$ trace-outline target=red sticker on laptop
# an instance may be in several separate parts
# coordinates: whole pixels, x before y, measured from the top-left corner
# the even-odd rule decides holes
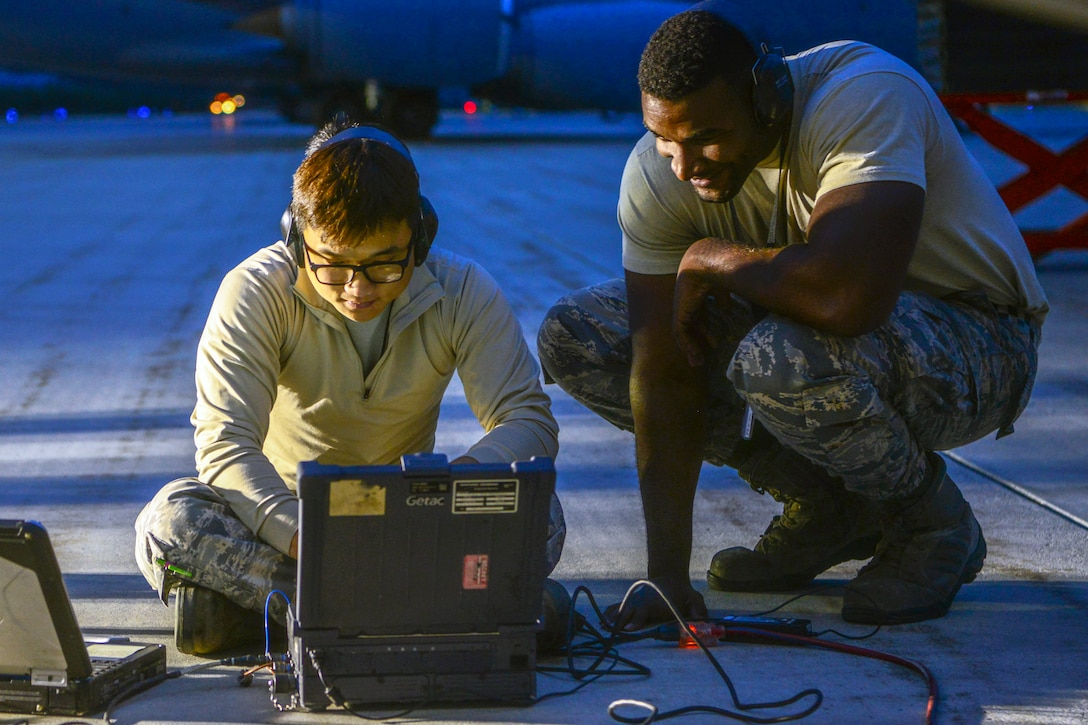
[[[488,586],[489,555],[484,554],[478,555],[465,555],[463,563],[463,572],[462,585],[463,589],[470,590],[486,589]]]

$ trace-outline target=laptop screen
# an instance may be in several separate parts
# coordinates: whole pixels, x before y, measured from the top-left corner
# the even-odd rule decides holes
[[[85,677],[91,673],[91,664],[51,545],[45,530],[39,523],[31,521],[0,521],[0,674],[12,676],[28,676],[32,669],[66,671],[69,678]]]
[[[0,620],[0,674],[20,676],[30,674],[31,666],[59,670],[67,669],[62,647],[51,622],[48,608],[37,577],[32,570],[0,558],[0,610],[4,615]]]
[[[337,630],[342,637],[496,632],[502,626],[532,626],[538,618],[546,569],[545,550],[550,504],[555,485],[553,461],[544,457],[512,464],[450,465],[441,454],[405,456],[400,466],[336,467],[307,462],[300,465],[298,486],[301,513],[296,614],[301,628]]]

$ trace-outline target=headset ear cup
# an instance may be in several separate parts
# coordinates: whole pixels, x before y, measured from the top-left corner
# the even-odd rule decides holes
[[[413,236],[413,250],[415,262],[417,266],[423,263],[437,234],[439,223],[435,209],[429,200],[421,194],[420,199],[420,222]]]
[[[284,240],[296,262],[300,267],[306,263],[302,234],[295,223],[289,206],[281,216],[280,225],[281,233]]]
[[[764,45],[752,69],[753,83],[753,107],[757,122],[764,126],[772,126],[792,110],[793,96],[793,84],[786,61],[780,49],[768,50]]]

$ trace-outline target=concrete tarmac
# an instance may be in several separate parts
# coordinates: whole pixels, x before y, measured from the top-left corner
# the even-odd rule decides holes
[[[0,309],[0,518],[34,518],[48,527],[83,631],[166,644],[171,670],[205,662],[179,653],[172,643],[172,611],[160,603],[134,567],[132,520],[162,483],[193,472],[193,443],[188,418],[194,400],[193,359],[204,318],[223,273],[254,250],[279,239],[278,220],[289,199],[291,177],[311,130],[256,112],[231,117],[107,118],[20,122],[0,129],[0,223],[8,262],[0,267],[5,303]],[[988,538],[990,555],[977,581],[963,588],[946,618],[882,629],[860,642],[844,638],[872,632],[841,620],[841,587],[862,564],[839,565],[820,578],[822,588],[792,601],[787,595],[706,593],[709,608],[727,614],[751,614],[782,606],[779,615],[811,619],[820,639],[899,657],[929,669],[939,689],[934,720],[940,723],[1088,723],[1088,414],[1088,252],[1063,250],[1039,259],[1038,270],[1051,302],[1034,397],[1011,437],[981,441],[948,453],[949,471],[971,502]],[[621,168],[641,129],[638,118],[497,113],[483,118],[444,117],[434,139],[411,144],[424,190],[441,217],[437,244],[477,259],[502,283],[531,341],[545,309],[570,289],[622,275],[615,210]],[[617,601],[645,569],[644,539],[631,440],[552,387],[554,410],[562,428],[558,484],[570,531],[556,577],[571,589],[585,586],[602,605]],[[805,723],[924,723],[928,686],[919,673],[894,662],[819,648],[726,643],[711,649],[744,704],[779,700],[815,687],[823,701]],[[649,668],[649,674],[605,676],[564,697],[545,698],[531,707],[424,708],[389,720],[404,723],[609,723],[609,704],[626,699],[650,702],[662,712],[693,705],[738,710],[726,685],[703,653],[648,639],[621,646],[620,654]],[[357,719],[341,709],[315,713],[277,710],[261,674],[249,689],[237,686],[238,667],[223,666],[182,676],[124,703],[110,714],[116,723],[346,723]],[[778,507],[769,497],[756,495],[729,470],[707,466],[697,496],[692,578],[705,591],[705,567],[715,550],[753,543]],[[456,384],[446,399],[437,450],[458,455],[480,432]],[[1036,214],[1057,224],[1083,212],[1086,204],[1067,195]],[[538,675],[540,694],[572,691],[582,683],[568,673]],[[970,141],[997,181],[1015,170],[973,137]],[[1088,126],[1084,113],[1071,125],[1060,122],[1050,141],[1057,149]],[[785,708],[747,711],[762,719],[799,712],[814,701],[811,696]],[[73,719],[0,713],[0,723],[59,723]],[[628,704],[619,713],[636,721],[647,714]],[[721,717],[694,713],[677,721],[711,722]],[[593,617],[584,596],[577,608]]]

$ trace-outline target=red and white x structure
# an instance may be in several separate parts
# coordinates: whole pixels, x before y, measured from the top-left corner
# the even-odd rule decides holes
[[[994,118],[987,110],[991,104],[1015,104],[1024,105],[1075,102],[1088,99],[1088,92],[1055,91],[1044,93],[1033,92],[977,94],[944,94],[941,98],[948,111],[997,149],[1026,164],[1029,169],[1000,186],[998,191],[1011,212],[1015,212],[1058,186],[1063,186],[1088,200],[1088,135],[1062,151],[1055,154],[1023,133]],[[1073,248],[1088,248],[1088,212],[1055,230],[1022,230],[1031,254],[1036,258],[1054,249]]]

